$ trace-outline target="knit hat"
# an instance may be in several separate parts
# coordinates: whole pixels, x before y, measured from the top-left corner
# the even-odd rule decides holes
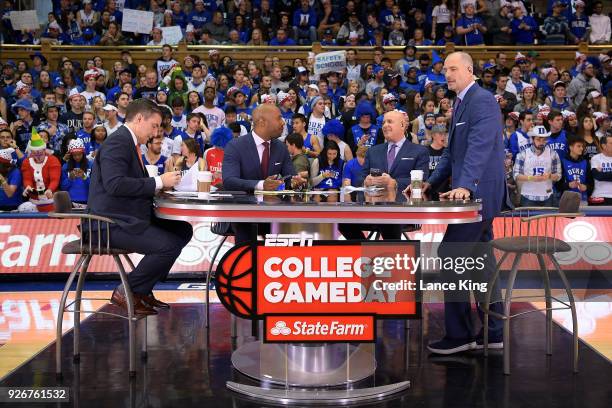
[[[260,98],[262,104],[270,103],[274,104],[275,102],[275,98],[273,95],[267,94],[263,94]]]
[[[572,117],[576,117],[576,113],[568,110],[565,110],[561,111],[563,118],[566,120]]]
[[[1,149],[0,152],[0,163],[7,164],[14,164],[14,160],[12,154],[12,149]]]
[[[315,96],[310,102],[310,106],[311,110],[312,110],[318,101],[322,99],[320,96]]]
[[[277,103],[280,105],[282,105],[287,99],[288,101],[291,96],[289,93],[283,91],[279,91],[277,95]]]
[[[339,139],[343,140],[344,138],[345,129],[342,123],[338,119],[334,119],[327,122],[323,127],[321,131],[324,136],[333,135],[337,136]]]
[[[513,111],[508,113],[508,116],[513,119],[513,120],[518,122],[519,120],[520,112],[517,112]]]
[[[97,78],[100,74],[100,73],[98,69],[91,69],[84,72],[84,80],[87,81],[90,77]]]
[[[70,153],[79,152],[83,153],[85,151],[85,147],[83,142],[81,138],[77,138],[71,140],[68,145],[68,152]]]
[[[397,98],[394,94],[390,93],[388,93],[383,96],[383,103],[393,102],[397,102]]]
[[[215,129],[212,133],[211,138],[211,142],[213,146],[223,148],[233,139],[233,133],[228,127],[222,126]]]
[[[31,134],[31,138],[27,146],[27,151],[35,151],[46,150],[46,144],[39,134],[36,128],[32,128]]]
[[[526,61],[527,59],[527,57],[521,53],[519,52],[518,51],[514,59],[516,63],[517,62],[522,61]]]

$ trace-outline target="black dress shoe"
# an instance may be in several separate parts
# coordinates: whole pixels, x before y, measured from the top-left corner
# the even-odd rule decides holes
[[[159,313],[146,303],[143,299],[144,295],[133,294],[134,304],[134,313],[138,318],[145,317],[151,315],[156,315]],[[124,294],[123,289],[116,288],[113,292],[110,300],[112,304],[117,306],[127,313],[128,311],[127,304],[127,300]]]
[[[150,295],[143,295],[143,300],[150,306],[156,308],[169,309],[170,305],[167,303],[161,301],[154,297],[153,293],[148,294]]]

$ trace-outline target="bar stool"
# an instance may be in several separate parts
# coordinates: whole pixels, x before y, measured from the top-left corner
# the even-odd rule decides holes
[[[205,290],[206,302],[206,312],[205,314],[206,328],[208,328],[210,319],[209,313],[210,297],[210,283],[214,273],[213,270],[214,264],[219,253],[222,247],[227,240],[227,238],[235,235],[231,227],[231,223],[227,222],[215,222],[211,223],[211,233],[224,237],[221,242],[217,247],[210,262],[208,272],[206,276],[206,286]],[[232,324],[232,331],[236,327]],[[232,319],[236,319],[235,318],[232,314]]]
[[[484,333],[484,355],[488,356],[488,320],[491,315],[503,320],[503,340],[504,344],[503,355],[503,370],[506,375],[510,375],[510,319],[528,313],[539,311],[546,311],[546,355],[552,355],[552,310],[570,309],[572,316],[573,341],[572,350],[574,374],[578,372],[578,326],[575,302],[569,282],[554,255],[558,252],[568,252],[572,249],[569,244],[555,237],[556,229],[556,219],[561,218],[574,218],[584,214],[579,213],[580,199],[580,193],[567,191],[562,196],[558,208],[550,207],[520,207],[504,213],[509,216],[504,218],[503,237],[491,241],[493,248],[500,250],[503,254],[497,265],[496,269],[488,284],[484,304],[480,305],[484,315],[483,329]],[[537,257],[544,286],[544,296],[529,296],[511,297],[521,258],[527,254],[533,254]],[[500,274],[501,266],[506,259],[511,253],[515,254],[511,270],[508,279],[504,302],[504,314],[497,313],[490,310],[492,290]],[[545,255],[549,258],[563,283],[568,298],[569,304],[552,296],[548,271],[545,262]],[[545,297],[546,308],[527,311],[512,315],[510,311],[512,299]],[[534,212],[549,211],[553,210],[558,212],[535,215],[530,215]],[[552,299],[564,305],[561,307],[552,307]],[[511,225],[507,227],[508,219]],[[506,234],[509,229],[510,235]]]
[[[129,374],[133,377],[136,373],[136,329],[135,325],[138,318],[134,315],[133,297],[129,285],[126,272],[121,259],[125,259],[131,271],[135,268],[129,256],[128,251],[110,246],[110,225],[115,222],[111,219],[73,210],[71,200],[67,192],[61,191],[54,194],[54,201],[55,211],[48,214],[50,218],[79,220],[80,238],[65,244],[62,249],[62,253],[68,255],[80,255],[67,281],[62,294],[58,312],[56,331],[56,376],[62,377],[62,328],[64,312],[73,313],[74,321],[74,337],[73,362],[77,364],[80,360],[80,349],[79,345],[80,331],[80,312],[115,316],[128,320],[129,354]],[[93,310],[81,310],[81,300],[109,300],[100,298],[83,298],[82,294],[86,273],[93,256],[102,256],[104,255],[112,256],[117,266],[127,301],[128,312],[126,316],[120,314]],[[147,352],[147,326],[145,317],[142,324],[143,328],[142,358],[146,360]],[[67,299],[71,290],[72,284],[77,274],[79,274],[77,282],[74,300],[67,304]],[[86,224],[90,232],[86,240],[83,236],[82,229]],[[97,240],[93,240],[94,231],[93,226],[97,227]],[[102,239],[103,230],[106,230],[106,240]]]

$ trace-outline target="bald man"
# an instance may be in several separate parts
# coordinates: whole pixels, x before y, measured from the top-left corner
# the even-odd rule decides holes
[[[367,151],[359,182],[363,182],[364,186],[383,186],[394,189],[394,193],[403,191],[410,183],[410,171],[415,170],[423,170],[425,179],[429,173],[429,153],[426,147],[412,143],[406,136],[408,128],[408,117],[406,113],[398,110],[385,113],[382,125],[382,131],[386,142],[370,147]],[[339,224],[339,230],[346,239],[364,239],[363,230],[371,230],[375,228],[380,231],[384,239],[401,239],[401,225],[385,225]],[[374,176],[370,174],[372,168],[382,170],[382,175]]]
[[[453,270],[442,270],[442,277],[445,282],[454,282],[468,278],[480,282],[488,282],[488,278],[495,268],[495,259],[489,243],[493,238],[492,221],[505,206],[512,208],[508,198],[505,180],[502,117],[494,96],[474,82],[472,59],[468,53],[458,52],[449,55],[444,62],[445,74],[449,89],[457,93],[449,129],[448,146],[444,151],[438,165],[424,185],[423,193],[431,186],[440,185],[451,176],[453,190],[439,196],[450,200],[479,199],[482,203],[482,221],[474,223],[449,225],[438,251],[439,257],[484,257],[485,270],[472,270],[461,274]],[[470,296],[469,291],[445,291],[445,335],[441,340],[427,345],[431,353],[450,354],[482,347],[483,331],[475,335],[472,326]],[[489,348],[503,348],[501,320],[489,318]],[[501,313],[500,292],[495,288],[487,288],[493,291],[492,299],[499,302],[492,304],[491,310]],[[478,302],[482,301],[485,294],[478,292],[474,294]]]
[[[268,104],[261,104],[252,113],[253,128],[252,132],[230,141],[224,150],[223,170],[222,174],[223,186],[225,190],[241,191],[252,193],[256,190],[274,191],[284,182],[287,189],[303,184],[305,180],[297,176],[287,149],[285,145],[277,138],[282,134],[285,123],[282,117],[281,112],[276,106]],[[251,224],[232,224],[236,235],[236,243],[240,242],[249,241],[257,237],[257,229],[251,228]]]

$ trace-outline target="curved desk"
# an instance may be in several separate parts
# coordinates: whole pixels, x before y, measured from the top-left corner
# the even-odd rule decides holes
[[[389,398],[409,388],[409,381],[369,388],[353,388],[353,384],[373,375],[376,369],[376,361],[372,344],[327,343],[304,344],[268,343],[258,341],[245,344],[232,353],[232,365],[241,373],[261,381],[262,387],[251,386],[228,381],[228,388],[245,396],[261,401],[302,405],[343,405],[357,402],[361,403]],[[286,224],[317,224],[321,225],[339,223],[406,224],[456,224],[481,221],[479,202],[463,201],[429,202],[425,201],[382,203],[321,203],[309,202],[309,197],[293,196],[287,199],[272,196],[258,197],[241,195],[206,199],[180,197],[164,194],[155,199],[155,214],[161,218],[189,221],[215,221],[252,223],[271,222]],[[284,389],[272,388],[270,384],[282,385]],[[319,388],[314,392],[303,392],[314,387]],[[345,385],[347,389],[328,388]]]

